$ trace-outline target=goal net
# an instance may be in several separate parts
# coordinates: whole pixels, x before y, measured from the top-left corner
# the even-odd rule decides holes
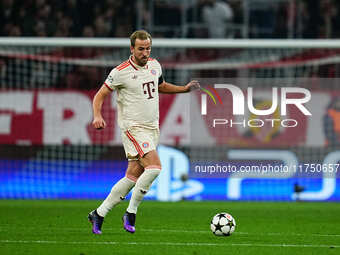
[[[231,162],[238,170],[243,165],[248,166],[271,165],[276,166],[293,164],[295,168],[305,170],[315,163],[318,168],[317,174],[304,176],[292,175],[238,175],[233,172],[220,175],[196,174],[192,169],[185,174],[167,177],[169,194],[183,188],[183,197],[190,199],[281,200],[303,199],[310,200],[340,200],[337,174],[324,178],[322,167],[326,164],[333,164],[336,168],[338,162],[337,153],[340,141],[339,120],[337,113],[340,109],[339,77],[340,73],[340,42],[335,40],[257,40],[153,39],[152,56],[161,63],[165,80],[172,83],[184,85],[193,78],[201,81],[202,89],[188,95],[160,95],[160,144],[173,147],[183,152],[191,163],[200,162],[216,164]],[[92,115],[92,98],[112,68],[129,58],[129,41],[125,39],[70,39],[2,38],[0,45],[0,198],[85,198],[96,199],[105,197],[114,182],[123,176],[126,166],[119,130],[116,121],[116,98],[114,94],[104,102],[103,115],[108,124],[106,130],[96,131],[91,127]],[[300,109],[289,105],[287,118],[298,121],[298,127],[288,128],[276,121],[270,122],[245,110],[245,127],[238,116],[233,116],[233,101],[230,93],[221,92],[213,84],[227,84],[232,81],[245,96],[245,107],[250,86],[253,88],[253,104],[255,108],[264,110],[270,108],[276,86],[280,105],[283,87],[300,87],[311,92],[311,100],[304,106],[312,112],[312,117],[302,115]],[[211,129],[212,120],[201,115],[202,94],[206,95],[208,114],[216,113],[223,122],[216,130]],[[151,199],[159,199],[157,183],[148,196]],[[281,119],[279,108],[270,114],[270,119]],[[231,127],[224,124],[227,120],[240,123]],[[200,187],[196,193],[189,190],[196,185]],[[326,186],[333,189],[324,191]],[[249,120],[255,121],[248,125]],[[198,123],[196,118],[201,117]]]

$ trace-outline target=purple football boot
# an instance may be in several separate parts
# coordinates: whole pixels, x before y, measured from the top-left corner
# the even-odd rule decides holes
[[[130,213],[126,212],[123,217],[122,219],[123,221],[123,226],[125,230],[131,233],[134,233],[135,231],[135,226],[136,214],[132,213]]]
[[[101,228],[104,220],[104,217],[99,216],[96,210],[92,211],[88,214],[88,220],[91,222],[92,226],[92,233],[95,234],[102,234]]]

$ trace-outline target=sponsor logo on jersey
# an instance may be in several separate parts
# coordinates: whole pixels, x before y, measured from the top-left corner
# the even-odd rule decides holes
[[[143,144],[142,142],[142,147],[144,148],[148,148],[149,147],[149,143],[148,142],[144,142]]]
[[[156,75],[156,70],[153,69],[149,72],[151,72],[151,74]]]

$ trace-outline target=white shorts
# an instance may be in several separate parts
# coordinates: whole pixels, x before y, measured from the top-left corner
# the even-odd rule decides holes
[[[141,127],[132,127],[122,133],[122,140],[126,156],[130,160],[137,160],[142,157],[148,152],[156,149],[159,139],[159,129],[149,129]]]

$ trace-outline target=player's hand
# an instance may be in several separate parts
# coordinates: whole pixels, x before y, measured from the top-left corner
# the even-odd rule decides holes
[[[92,123],[92,126],[97,129],[102,129],[106,127],[106,123],[104,119],[101,117],[95,117]]]
[[[191,81],[186,85],[185,86],[187,92],[198,89],[200,88],[200,84],[197,80],[193,80]]]

